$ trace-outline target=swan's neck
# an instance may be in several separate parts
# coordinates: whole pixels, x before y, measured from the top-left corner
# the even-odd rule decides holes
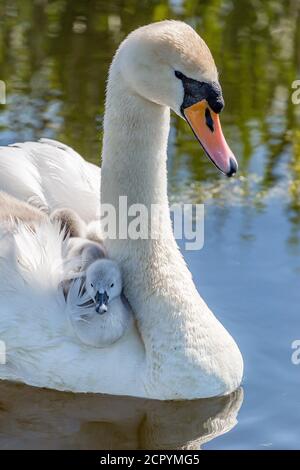
[[[169,128],[170,112],[168,108],[157,105],[135,94],[125,85],[117,72],[112,68],[108,87],[105,118],[104,123],[104,136],[102,162],[102,202],[117,204],[120,196],[128,196],[128,205],[139,203],[150,209],[152,204],[159,204],[163,207],[168,207],[166,162],[167,158],[167,144]]]
[[[198,386],[202,387],[201,376],[207,367],[207,354],[210,366],[219,359],[213,357],[219,347],[210,352],[207,337],[214,334],[209,328],[213,327],[219,335],[220,326],[197,293],[190,274],[179,251],[172,232],[168,203],[167,188],[166,152],[169,129],[169,109],[147,101],[130,90],[123,80],[115,62],[110,70],[104,125],[104,136],[101,181],[101,204],[110,204],[114,206],[118,217],[122,211],[119,207],[119,196],[128,196],[128,206],[138,203],[142,204],[150,211],[152,204],[160,204],[162,222],[159,239],[142,239],[136,240],[107,238],[107,246],[109,255],[118,260],[121,264],[124,275],[125,293],[129,300],[138,319],[139,327],[146,349],[147,365],[145,382],[153,395],[157,386],[161,398],[165,387],[166,398],[175,393],[177,397],[199,396]],[[210,383],[211,377],[207,384],[213,394],[221,392],[215,383]],[[224,348],[224,342],[220,346]]]
[[[125,276],[126,289],[128,293],[132,292],[132,302],[136,302],[140,295],[142,301],[145,293],[149,288],[149,280],[145,276],[149,271],[153,277],[158,271],[163,259],[158,257],[169,258],[169,262],[175,259],[182,261],[173,236],[169,210],[167,190],[167,144],[169,131],[170,115],[169,108],[158,105],[147,100],[136,94],[124,83],[116,63],[114,63],[110,72],[107,94],[106,109],[104,124],[104,134],[101,177],[101,203],[103,209],[107,203],[116,209],[117,228],[117,240],[112,236],[107,238],[107,247],[111,256],[121,261]],[[146,212],[148,222],[148,236],[150,232],[150,228],[154,229],[154,236],[143,239],[133,240],[129,237],[125,239],[123,230],[119,224],[120,218],[124,227],[125,198],[126,196],[126,205],[128,209],[136,204],[142,205]],[[134,284],[134,273],[143,272],[144,285],[141,289],[141,277],[139,281],[139,289]],[[155,208],[159,209],[159,218],[150,218]],[[125,219],[129,230],[132,216]],[[168,281],[164,278],[164,285]],[[153,267],[156,262],[159,266]]]

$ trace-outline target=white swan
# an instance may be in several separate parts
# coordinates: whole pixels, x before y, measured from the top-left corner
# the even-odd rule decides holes
[[[44,224],[34,235],[21,227],[13,238],[0,238],[0,303],[1,307],[0,338],[6,342],[8,362],[0,370],[0,377],[19,380],[34,385],[65,390],[131,395],[161,399],[190,399],[227,394],[238,387],[242,380],[243,361],[236,343],[215,317],[197,292],[191,276],[173,238],[168,206],[166,160],[166,151],[169,128],[170,108],[180,115],[184,115],[214,163],[225,173],[232,175],[238,166],[222,135],[217,113],[222,109],[223,101],[216,68],[208,47],[192,28],[182,22],[165,21],[140,28],[129,35],[117,51],[110,70],[107,92],[101,177],[101,202],[113,204],[118,209],[119,196],[127,195],[129,204],[142,203],[149,208],[154,203],[160,204],[163,214],[163,223],[156,240],[107,239],[106,246],[110,255],[120,263],[124,275],[125,293],[136,315],[139,330],[133,326],[118,342],[106,349],[95,349],[82,345],[67,327],[63,294],[56,288],[61,280],[61,247],[63,242],[54,227]],[[97,170],[64,145],[49,140],[0,149],[0,187],[25,200],[32,198],[51,208],[70,206],[87,222],[96,219],[99,182]]]

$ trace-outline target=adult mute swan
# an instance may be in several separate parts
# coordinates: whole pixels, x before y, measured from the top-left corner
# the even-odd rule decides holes
[[[186,119],[209,156],[221,171],[230,176],[236,172],[237,163],[226,143],[221,130],[218,115],[224,105],[216,67],[208,47],[192,28],[184,23],[175,21],[164,21],[139,28],[129,35],[120,46],[110,68],[107,91],[101,176],[101,204],[112,204],[119,216],[119,196],[127,196],[128,206],[139,202],[150,210],[152,204],[159,204],[163,223],[153,239],[106,238],[106,247],[110,256],[120,263],[123,272],[125,292],[138,322],[116,344],[104,349],[96,349],[80,344],[67,322],[63,295],[57,287],[61,279],[60,262],[63,241],[56,228],[45,224],[32,233],[21,226],[15,236],[0,238],[0,304],[1,308],[0,337],[7,346],[7,364],[0,367],[1,378],[20,380],[28,384],[64,390],[118,394],[161,399],[191,399],[228,394],[240,385],[243,372],[243,361],[236,343],[211,312],[196,290],[193,280],[173,237],[168,204],[166,163],[170,108]],[[39,143],[27,143],[0,149],[0,188],[26,200],[30,198],[53,209],[60,206],[73,208],[87,222],[96,218],[99,180],[96,169],[63,144],[45,140]]]

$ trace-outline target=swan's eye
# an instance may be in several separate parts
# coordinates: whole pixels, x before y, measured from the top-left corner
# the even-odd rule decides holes
[[[112,283],[110,287],[113,288],[114,287],[114,283]]]
[[[91,284],[92,289],[94,287],[92,283]]]

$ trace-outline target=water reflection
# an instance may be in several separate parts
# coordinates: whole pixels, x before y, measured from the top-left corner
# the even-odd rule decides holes
[[[65,393],[28,387],[24,385],[1,382],[0,387],[0,449],[107,449],[198,449],[204,443],[232,429],[237,421],[237,416],[243,400],[243,393],[241,389],[226,397],[184,402],[164,402],[123,397]]]

